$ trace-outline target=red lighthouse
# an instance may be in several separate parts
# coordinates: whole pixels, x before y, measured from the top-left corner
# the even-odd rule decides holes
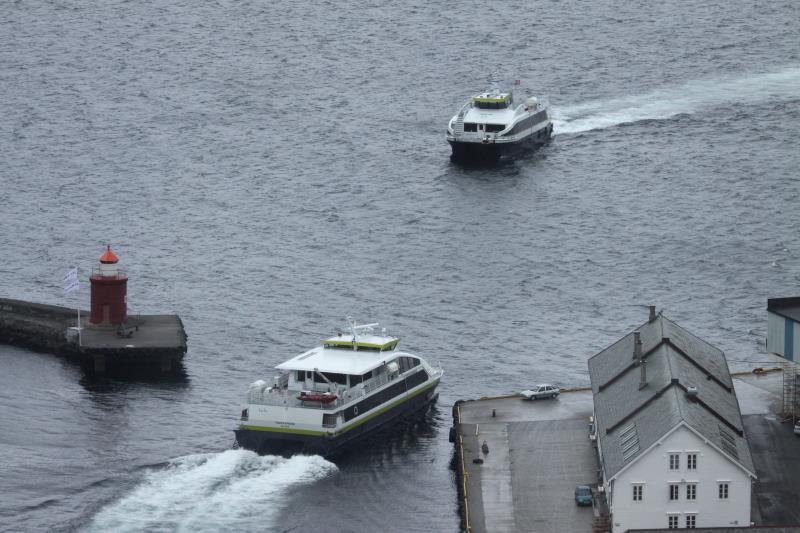
[[[111,250],[110,245],[107,245],[107,250],[99,257],[99,266],[95,267],[90,278],[91,286],[91,304],[90,323],[96,325],[118,325],[124,323],[127,318],[126,294],[128,276],[119,268],[118,258]]]

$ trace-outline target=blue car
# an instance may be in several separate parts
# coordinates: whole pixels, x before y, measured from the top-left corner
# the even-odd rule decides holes
[[[575,489],[575,500],[576,504],[580,506],[585,505],[592,505],[592,491],[590,487],[586,485],[578,485]]]

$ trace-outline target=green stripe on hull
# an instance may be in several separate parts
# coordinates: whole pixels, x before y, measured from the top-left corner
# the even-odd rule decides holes
[[[329,433],[313,430],[307,430],[288,428],[265,427],[260,426],[241,425],[238,429],[245,430],[249,430],[270,432],[279,433],[294,434],[314,436],[327,436]]]
[[[340,435],[350,430],[391,409],[404,402],[413,398],[437,385],[438,385],[439,379],[408,396],[399,399],[373,412],[349,426],[332,433],[328,432],[287,428],[282,428],[259,426],[241,425],[238,429],[247,430],[260,431],[278,433],[304,435],[310,436],[331,437]]]
[[[376,411],[371,413],[348,427],[345,427],[334,433],[334,435],[340,435],[358,426],[404,402],[411,399],[437,385],[439,381],[438,379],[429,385],[403,398],[401,398],[382,408]]]

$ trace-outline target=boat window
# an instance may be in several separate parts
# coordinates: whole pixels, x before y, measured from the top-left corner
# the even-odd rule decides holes
[[[477,124],[475,123],[466,123],[465,121],[464,126],[464,131],[467,132],[476,132],[477,130]]]
[[[373,373],[374,372],[370,371],[364,374],[363,375],[363,381],[366,381],[372,378],[373,377]]]
[[[362,382],[362,376],[360,375],[349,375],[349,384],[351,387],[358,384]]]
[[[501,131],[506,128],[506,125],[500,124],[486,124],[485,129],[488,132],[496,132]]]
[[[305,375],[305,371],[298,370],[297,372],[296,370],[296,378],[295,378],[297,382],[301,382],[304,381]]]
[[[508,101],[496,102],[487,102],[479,101],[475,102],[475,106],[481,109],[504,109],[508,107]]]
[[[345,385],[347,385],[347,375],[338,373],[322,373],[330,382]],[[327,383],[321,375],[315,374],[315,383]]]
[[[415,358],[403,356],[399,358],[400,371],[403,373],[419,365],[419,360]]]
[[[314,380],[314,372],[312,371],[306,371],[306,380]]]

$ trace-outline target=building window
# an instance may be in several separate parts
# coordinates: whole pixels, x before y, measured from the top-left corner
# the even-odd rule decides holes
[[[696,484],[692,483],[690,483],[686,485],[686,499],[689,500],[696,500]]]
[[[679,461],[680,455],[676,453],[671,453],[673,454],[669,454],[669,469],[672,470],[678,470],[680,466],[679,463],[681,462]]]
[[[727,500],[729,496],[729,483],[725,482],[721,482],[720,484],[719,482],[718,489],[719,499],[723,500]]]
[[[696,515],[686,515],[685,518],[685,527],[688,529],[695,529],[696,527]]]
[[[678,518],[680,518],[676,515],[669,515],[668,518],[668,529],[678,529]]]
[[[679,499],[679,485],[677,484],[670,484],[669,487],[669,497],[670,501],[674,501]]]
[[[687,455],[687,469],[690,470],[696,470],[697,466],[697,455],[696,453],[692,453]]]
[[[633,485],[633,501],[642,501],[643,499],[643,485]]]

